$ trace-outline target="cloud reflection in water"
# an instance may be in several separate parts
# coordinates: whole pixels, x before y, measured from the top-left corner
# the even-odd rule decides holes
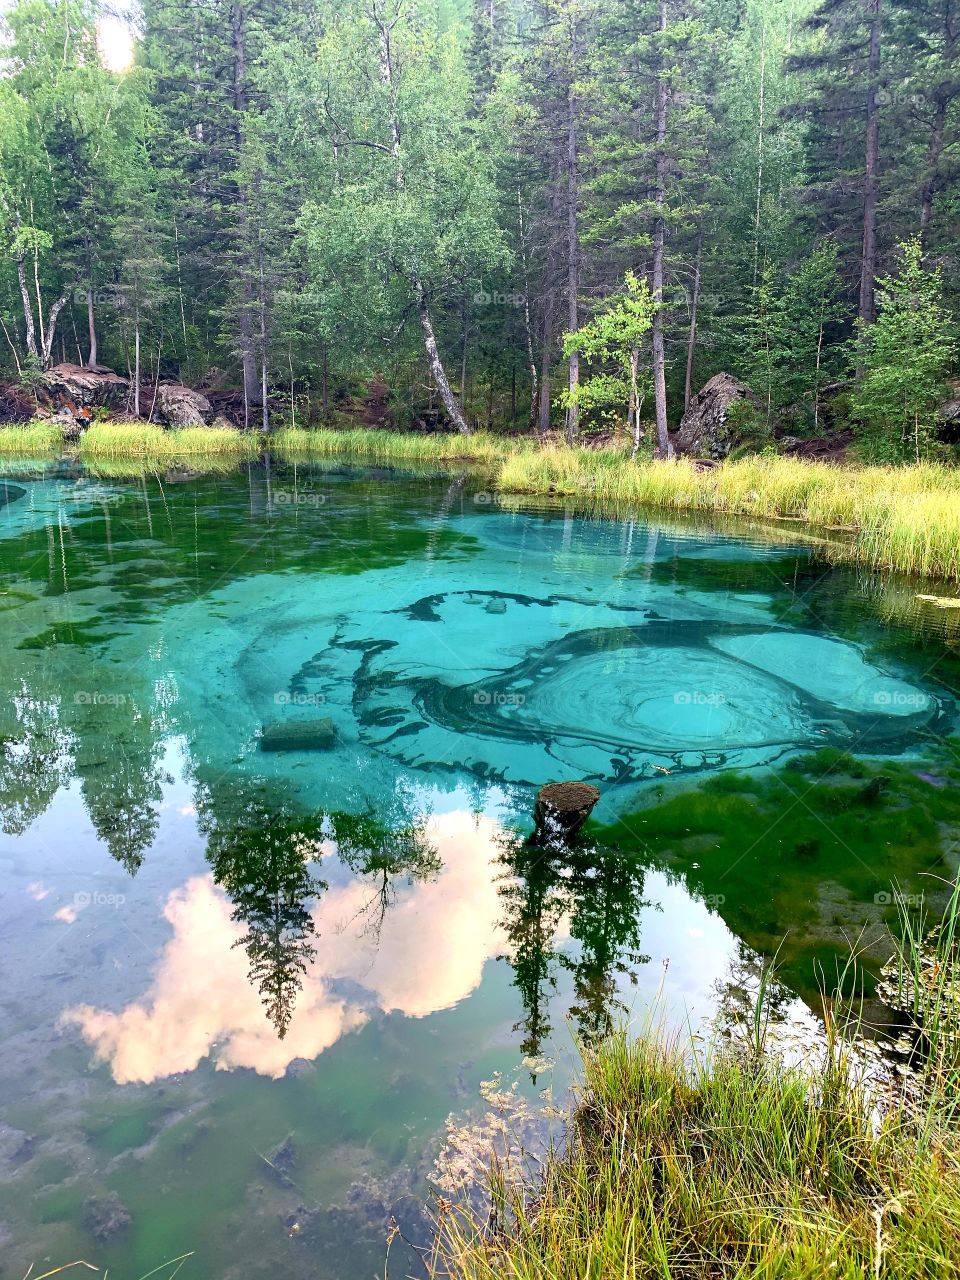
[[[174,933],[162,950],[149,991],[116,1013],[83,1005],[65,1011],[61,1022],[78,1026],[99,1060],[108,1063],[116,1083],[149,1082],[195,1068],[209,1055],[219,1071],[245,1067],[277,1079],[295,1058],[313,1059],[344,1035],[363,1026],[374,1009],[419,1018],[457,1003],[479,986],[485,962],[503,950],[494,862],[499,852],[494,821],[458,811],[431,819],[427,831],[444,864],[436,879],[400,888],[378,932],[363,928],[372,886],[360,878],[328,891],[312,910],[318,936],[316,956],[308,968],[290,1027],[282,1041],[266,1018],[258,991],[250,984],[244,952],[235,946],[244,928],[231,920],[231,903],[209,875],[193,877],[169,896],[163,912]],[[339,995],[333,985],[348,980],[357,994]]]

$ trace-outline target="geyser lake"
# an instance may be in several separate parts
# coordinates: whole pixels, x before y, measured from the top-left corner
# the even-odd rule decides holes
[[[817,962],[828,975],[863,927],[881,959],[893,883],[918,896],[956,869],[958,656],[952,618],[915,602],[919,587],[832,565],[793,533],[503,506],[471,479],[261,462],[226,476],[92,476],[73,465],[9,468],[0,483],[0,974],[0,1275],[21,1277],[82,1258],[130,1280],[190,1251],[182,1277],[337,1280],[381,1274],[391,1216],[414,1246],[428,1239],[422,1206],[448,1121],[482,1118],[481,1082],[496,1080],[537,1104],[546,1089],[562,1109],[580,1038],[644,1019],[653,1005],[678,1026],[738,1018],[764,960],[780,947],[779,1008],[800,1025],[814,1016]],[[524,844],[537,788],[564,778],[593,781],[603,796],[579,848],[547,855]],[[394,1241],[390,1274],[416,1273],[412,1246]]]

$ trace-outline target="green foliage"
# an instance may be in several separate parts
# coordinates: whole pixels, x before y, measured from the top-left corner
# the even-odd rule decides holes
[[[898,273],[879,282],[877,322],[860,329],[853,353],[861,373],[851,399],[864,451],[873,458],[888,461],[925,458],[935,451],[938,407],[947,394],[949,371],[957,352],[955,326],[942,301],[943,286],[941,269],[926,270],[918,237],[902,244],[902,263]]]
[[[623,418],[633,413],[634,421],[631,426],[638,430],[643,394],[640,383],[639,366],[641,347],[651,327],[656,306],[646,280],[639,280],[633,271],[627,271],[621,290],[606,299],[590,321],[564,337],[564,354],[569,355],[575,349],[596,371],[581,379],[575,397],[577,405],[589,416],[603,422],[615,421],[618,407]],[[568,407],[572,400],[568,392],[561,397],[564,407]]]
[[[958,186],[950,149],[960,110],[959,46],[940,0],[883,5],[882,73],[873,85],[865,71],[869,13],[858,0],[691,0],[638,0],[423,1],[416,6],[321,0],[290,6],[146,0],[132,67],[120,74],[103,65],[97,47],[98,0],[14,0],[2,15],[6,63],[0,89],[0,346],[14,373],[89,357],[88,295],[102,362],[154,377],[237,390],[246,421],[265,419],[282,398],[289,426],[369,420],[355,390],[376,377],[387,387],[395,420],[438,422],[454,408],[485,429],[541,421],[558,401],[604,427],[628,413],[637,445],[651,327],[664,328],[670,421],[709,374],[724,369],[748,382],[762,400],[766,419],[793,435],[824,428],[823,402],[843,380],[860,276],[865,105],[878,107],[881,143],[878,224],[880,251],[922,229],[925,251],[944,264],[956,258]],[[881,458],[922,455],[934,435],[928,402],[907,390],[898,334],[878,330],[857,365],[871,370],[856,391],[865,447]],[[561,389],[562,327],[579,328],[584,377],[571,406]],[[938,388],[955,363],[952,346],[912,358],[917,389],[931,363]],[[663,233],[663,297],[652,327],[647,311],[658,227]],[[937,316],[927,318],[947,333],[956,284],[945,271]],[[658,88],[667,85],[665,133],[658,136]]]
[[[768,424],[782,412],[788,409],[803,427],[818,426],[823,389],[838,375],[839,363],[835,340],[837,324],[843,312],[837,266],[837,249],[833,244],[823,243],[795,270],[781,273],[770,263],[761,272],[757,284],[746,289],[747,307],[726,325],[728,343],[738,353],[744,379],[762,400]]]

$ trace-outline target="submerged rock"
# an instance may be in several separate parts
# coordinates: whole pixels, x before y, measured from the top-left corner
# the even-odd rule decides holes
[[[106,1242],[130,1225],[133,1219],[116,1192],[111,1191],[101,1196],[90,1197],[85,1204],[85,1224],[99,1243]]]
[[[735,424],[730,421],[730,408],[744,401],[753,401],[754,397],[747,386],[731,375],[722,372],[713,376],[693,399],[682,419],[674,440],[676,451],[694,456],[718,460],[726,457],[738,442]]]
[[[313,1064],[305,1058],[299,1057],[293,1059],[288,1065],[284,1073],[285,1078],[294,1079],[298,1079],[310,1077],[316,1072]]]
[[[283,1186],[293,1186],[291,1175],[297,1161],[297,1152],[292,1137],[288,1137],[269,1153],[266,1159],[272,1171]]]
[[[0,1169],[7,1177],[20,1165],[24,1163],[32,1157],[36,1141],[35,1137],[20,1129],[0,1123]]]
[[[328,717],[314,719],[286,720],[263,726],[260,739],[260,750],[269,752],[329,750],[336,745],[337,737],[333,721]]]
[[[0,480],[0,508],[1,508],[21,499],[25,496],[27,491],[21,487],[4,480]]]

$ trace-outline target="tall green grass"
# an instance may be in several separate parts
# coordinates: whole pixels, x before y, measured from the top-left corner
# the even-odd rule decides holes
[[[834,554],[847,554],[874,567],[960,580],[960,470],[932,464],[898,467],[847,467],[780,457],[755,456],[703,470],[688,461],[637,463],[622,455],[574,449],[549,449],[507,456],[499,468],[496,484],[502,491],[522,494],[568,496],[605,507],[645,506],[673,511],[701,510],[803,522],[821,528],[846,531],[850,535],[848,548],[838,543]]]
[[[902,944],[885,971],[880,991],[891,1006],[907,1016],[905,1036],[910,1058],[926,1094],[942,1098],[954,1117],[960,1117],[960,883],[954,885],[942,917],[932,925],[924,908],[915,911],[902,896],[898,896]]]
[[[916,1122],[906,1110],[895,1108],[879,1116],[870,1095],[835,1045],[814,1074],[771,1059],[723,1051],[707,1061],[690,1057],[689,1047],[648,1037],[632,1043],[621,1033],[585,1056],[584,1097],[574,1119],[565,1152],[547,1158],[539,1180],[518,1191],[493,1174],[493,1224],[478,1221],[469,1208],[442,1203],[432,1275],[455,1280],[592,1280],[720,1277],[741,1280],[820,1280],[825,1277],[919,1279],[960,1274],[960,1153],[954,1136]]]
[[[254,434],[231,428],[201,427],[170,430],[144,423],[105,423],[92,425],[81,438],[80,455],[83,460],[142,459],[154,462],[166,462],[196,458],[256,458],[260,449],[259,438]]]
[[[420,462],[466,461],[492,464],[499,463],[507,452],[525,452],[533,448],[532,442],[506,438],[483,433],[474,433],[470,435],[411,433],[360,428],[311,430],[287,427],[270,436],[270,447],[282,457],[307,460],[311,457],[352,456],[369,459]]]
[[[36,458],[41,459],[58,456],[62,450],[64,442],[63,430],[56,422],[37,420],[24,424],[17,424],[0,427],[0,456],[29,459]]]

